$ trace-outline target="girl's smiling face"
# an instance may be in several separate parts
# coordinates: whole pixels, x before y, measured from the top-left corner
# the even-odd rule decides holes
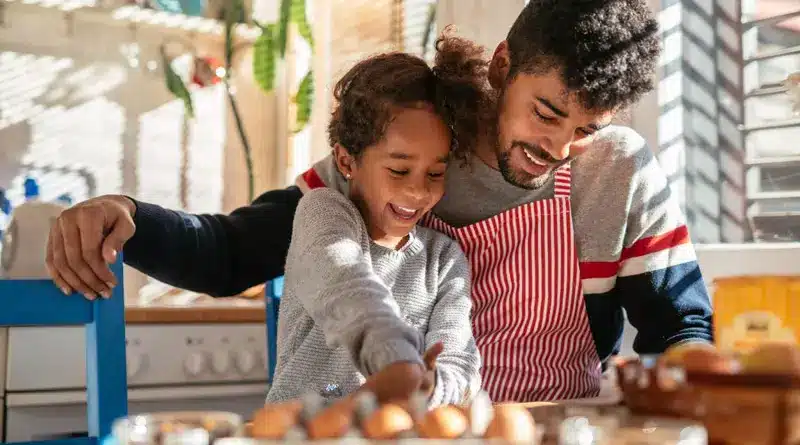
[[[429,107],[414,108],[398,108],[394,110],[383,137],[376,144],[369,146],[356,158],[350,155],[345,148],[338,144],[333,149],[339,171],[348,179],[351,199],[355,202],[366,223],[370,236],[377,244],[394,249],[399,248],[420,218],[440,200],[444,193],[444,180],[451,147],[451,132],[440,117]]]

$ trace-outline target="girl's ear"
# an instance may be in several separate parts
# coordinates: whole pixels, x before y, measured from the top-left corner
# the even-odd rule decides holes
[[[347,151],[344,147],[337,143],[334,147],[333,153],[337,167],[339,171],[347,180],[351,179],[355,160]]]

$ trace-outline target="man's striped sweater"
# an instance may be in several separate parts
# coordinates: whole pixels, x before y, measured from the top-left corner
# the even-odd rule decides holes
[[[633,348],[640,353],[657,353],[674,344],[691,341],[712,341],[712,310],[681,210],[669,186],[665,175],[642,138],[630,128],[613,126],[599,132],[591,147],[572,164],[572,213],[588,316],[599,355],[604,362],[619,350],[624,320],[623,309],[638,332]],[[447,224],[458,227],[471,224],[525,203],[553,197],[553,180],[544,187],[533,191],[521,189],[505,182],[500,173],[474,157],[470,166],[452,165],[447,172],[445,196],[433,212]],[[346,193],[346,183],[336,170],[332,158],[327,157],[297,179],[301,190],[327,186]]]

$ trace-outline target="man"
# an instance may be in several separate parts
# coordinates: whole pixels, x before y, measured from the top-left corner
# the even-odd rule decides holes
[[[484,360],[484,385],[494,400],[549,400],[592,396],[598,394],[603,364],[618,351],[624,322],[623,308],[638,332],[634,347],[639,353],[657,353],[675,345],[711,341],[711,308],[683,218],[662,171],[641,138],[631,129],[609,125],[614,116],[652,88],[651,81],[658,56],[657,25],[643,0],[531,0],[493,54],[487,79],[497,94],[496,123],[468,166],[453,165],[448,171],[446,196],[424,222],[458,240],[470,260],[473,278],[473,329]],[[326,186],[343,190],[347,186],[327,158],[302,175],[297,186],[265,193],[252,204],[225,216],[188,215],[118,196],[95,198],[64,213],[53,232],[47,260],[55,281],[66,291],[77,290],[90,297],[106,293],[114,281],[106,265],[125,244],[125,262],[166,283],[215,295],[230,295],[281,274],[291,234],[292,216],[304,189]]]

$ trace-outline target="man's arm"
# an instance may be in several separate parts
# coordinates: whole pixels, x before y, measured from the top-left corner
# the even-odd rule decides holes
[[[229,215],[195,215],[166,209],[156,205],[134,201],[137,207],[134,218],[136,229],[134,236],[125,244],[123,258],[127,264],[169,285],[217,296],[232,296],[283,273],[286,256],[291,238],[294,215],[302,194],[296,186],[264,193],[250,205],[237,209]]]
[[[712,307],[681,210],[671,191],[664,173],[653,156],[647,149],[639,159],[632,185],[624,248],[622,252],[615,289],[632,325],[639,330],[633,348],[639,353],[661,353],[669,346],[687,342],[712,342]]]
[[[477,393],[481,385],[480,369],[481,359],[473,337],[470,319],[471,304],[470,293],[470,281],[468,263],[463,253],[456,243],[452,242],[440,257],[440,284],[437,302],[433,310],[425,340],[428,348],[437,343],[443,343],[444,349],[435,362],[436,380],[430,404],[436,406],[447,404],[461,404],[468,401]]]

